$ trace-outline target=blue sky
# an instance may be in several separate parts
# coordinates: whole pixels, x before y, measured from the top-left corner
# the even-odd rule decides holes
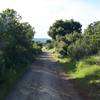
[[[49,28],[55,21],[55,20],[62,19],[73,19],[80,22],[83,26],[83,31],[87,26],[87,25],[95,21],[96,21],[100,20],[100,0],[0,0],[0,11],[1,11],[7,8],[12,8],[14,9],[22,16],[23,20],[28,22],[33,26],[35,27],[36,33],[35,37],[38,38],[49,38],[47,34],[47,32]]]

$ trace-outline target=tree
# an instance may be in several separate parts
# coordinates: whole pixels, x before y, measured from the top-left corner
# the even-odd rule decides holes
[[[75,30],[75,32],[79,32],[80,34],[82,25],[78,22],[71,19],[72,20],[64,20],[66,21],[60,20],[56,20],[56,22],[51,26],[50,27],[48,33],[49,36],[53,38],[51,39],[56,39],[56,36],[59,36],[57,35],[61,36],[65,36],[67,34],[73,33]]]
[[[84,35],[85,37],[89,38],[92,44],[94,44],[95,48],[95,52],[96,51],[100,50],[100,21],[95,21],[97,22],[94,22],[89,25],[88,26],[86,30],[85,28]]]
[[[87,35],[93,35],[99,33],[100,35],[100,21],[96,21],[98,22],[94,22],[89,25],[88,26],[86,30],[85,28],[84,34]]]
[[[33,51],[32,43],[32,39],[35,33],[34,28],[28,23],[22,23],[20,22],[21,18],[21,16],[17,14],[17,12],[12,9],[8,9],[6,10],[1,13],[0,14],[0,68],[3,73],[2,69],[16,69],[21,66],[21,67],[23,66],[27,66],[25,65],[29,64],[32,59]]]

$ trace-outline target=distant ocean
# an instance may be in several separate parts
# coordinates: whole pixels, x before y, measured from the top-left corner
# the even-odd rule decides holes
[[[46,38],[34,38],[33,40],[37,42],[38,42],[38,41],[42,43],[46,43],[46,41],[50,39]]]

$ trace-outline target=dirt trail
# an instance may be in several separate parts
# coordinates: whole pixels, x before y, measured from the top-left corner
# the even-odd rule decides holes
[[[6,99],[7,100],[82,100],[79,96],[74,89],[72,84],[65,78],[63,71],[61,71],[60,65],[59,65],[54,61],[53,60],[47,53],[43,53],[38,60],[33,63],[33,65],[28,72],[26,72],[24,76],[17,82],[13,90],[9,94]]]

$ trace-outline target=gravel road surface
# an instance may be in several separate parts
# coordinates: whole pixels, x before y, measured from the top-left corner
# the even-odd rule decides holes
[[[72,84],[73,83],[70,83],[63,70],[61,70],[61,66],[54,61],[51,56],[47,53],[43,53],[39,58],[38,60],[33,63],[32,67],[21,77],[15,85],[14,87],[9,94],[6,99],[7,100],[82,100],[74,88]]]

